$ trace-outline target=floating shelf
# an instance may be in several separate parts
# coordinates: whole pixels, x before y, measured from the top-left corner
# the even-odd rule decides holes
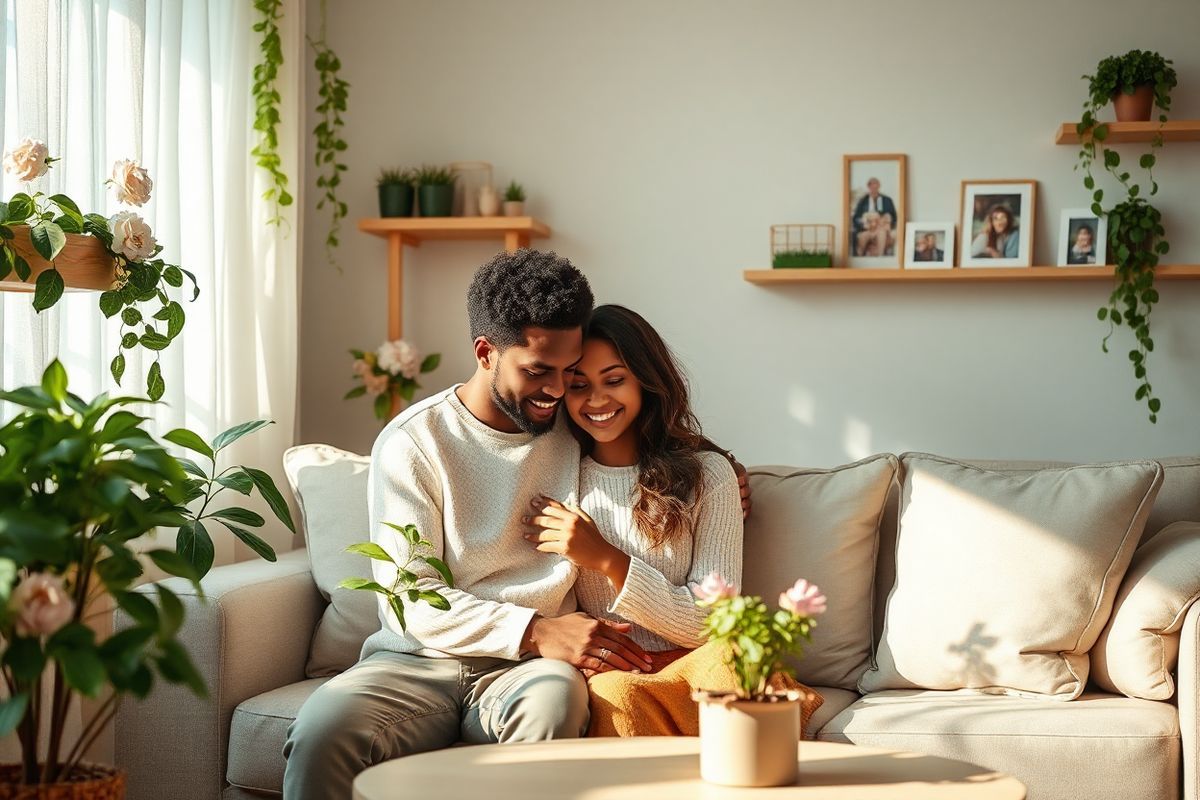
[[[1033,281],[1100,281],[1113,279],[1113,267],[1051,267],[1040,266],[1025,268],[973,268],[919,269],[851,269],[847,268],[746,270],[742,273],[745,281],[761,285],[803,283],[818,284],[885,283],[955,283]],[[1200,265],[1162,265],[1156,269],[1156,280],[1200,280]]]
[[[430,217],[372,218],[359,220],[359,227],[361,231],[385,238],[400,237],[406,245],[419,246],[421,242],[432,240],[504,240],[507,250],[528,245],[530,239],[548,237],[551,233],[549,226],[535,218],[527,217]]]
[[[1106,122],[1108,129],[1107,143],[1121,143],[1150,142],[1160,130],[1160,123],[1156,121],[1147,122]],[[1183,141],[1200,141],[1200,120],[1175,120],[1161,124],[1161,130],[1164,142]],[[1062,123],[1056,134],[1055,144],[1080,144],[1080,138],[1076,131],[1077,122]]]

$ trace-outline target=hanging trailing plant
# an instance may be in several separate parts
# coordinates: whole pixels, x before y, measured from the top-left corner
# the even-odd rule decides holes
[[[1159,191],[1153,173],[1157,151],[1162,145],[1161,123],[1166,122],[1171,100],[1170,91],[1178,82],[1170,61],[1157,54],[1134,50],[1122,57],[1109,57],[1100,62],[1094,75],[1082,76],[1090,83],[1081,121],[1075,127],[1082,143],[1076,168],[1084,169],[1084,185],[1092,194],[1092,211],[1098,216],[1107,216],[1109,245],[1115,267],[1115,285],[1106,305],[1098,310],[1097,317],[1110,325],[1101,345],[1105,353],[1117,326],[1128,325],[1137,345],[1128,353],[1138,385],[1134,400],[1147,402],[1150,423],[1156,423],[1162,400],[1155,396],[1148,377],[1148,355],[1155,348],[1150,329],[1150,316],[1160,297],[1153,284],[1159,257],[1170,251],[1159,211],[1147,200]],[[1107,145],[1109,126],[1097,120],[1096,114],[1119,94],[1132,95],[1141,86],[1151,86],[1161,130],[1153,137],[1149,151],[1141,155],[1137,164],[1147,173],[1148,193],[1123,169],[1121,155]],[[1091,169],[1098,161],[1117,182],[1124,197],[1106,211],[1103,205],[1105,195]]]
[[[261,62],[254,67],[252,92],[255,102],[255,116],[254,129],[262,135],[251,153],[258,165],[269,173],[272,183],[263,194],[263,199],[271,203],[274,212],[267,223],[276,225],[284,221],[280,209],[293,204],[293,197],[287,190],[288,178],[281,168],[281,159],[278,153],[277,125],[280,121],[281,96],[275,85],[279,69],[284,61],[281,40],[277,22],[282,16],[283,0],[253,0],[260,19],[252,28],[263,35],[260,44]]]
[[[320,40],[308,39],[315,54],[315,65],[318,75],[318,93],[320,101],[316,108],[320,121],[313,131],[316,142],[315,164],[319,170],[316,185],[320,192],[317,210],[329,207],[330,225],[325,242],[326,253],[330,263],[336,265],[334,250],[338,246],[341,221],[347,214],[347,204],[338,198],[338,188],[341,183],[341,175],[348,167],[338,160],[338,154],[347,149],[347,143],[340,137],[344,123],[342,115],[347,109],[349,83],[339,77],[341,62],[325,40],[326,18],[326,1],[322,0]]]

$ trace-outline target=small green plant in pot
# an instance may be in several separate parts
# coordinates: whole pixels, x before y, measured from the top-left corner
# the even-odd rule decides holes
[[[1076,169],[1084,170],[1084,187],[1093,193],[1091,209],[1096,215],[1108,217],[1108,245],[1115,267],[1115,285],[1107,304],[1098,310],[1097,317],[1110,325],[1101,345],[1105,353],[1116,328],[1126,324],[1133,334],[1136,346],[1128,353],[1138,384],[1134,400],[1146,402],[1150,422],[1155,424],[1162,405],[1148,380],[1148,355],[1154,348],[1149,319],[1159,295],[1153,284],[1159,257],[1170,251],[1160,211],[1148,200],[1159,192],[1153,173],[1157,150],[1163,143],[1161,132],[1155,135],[1148,150],[1138,158],[1138,165],[1145,173],[1147,191],[1124,169],[1121,155],[1107,145],[1109,126],[1095,117],[1114,95],[1133,95],[1139,85],[1151,84],[1152,104],[1159,110],[1159,123],[1166,123],[1176,76],[1170,62],[1157,54],[1134,50],[1122,57],[1108,57],[1097,66],[1096,74],[1083,76],[1089,83],[1083,114],[1076,128],[1082,142]],[[1109,209],[1104,208],[1105,193],[1092,169],[1098,162],[1117,184],[1121,198]]]
[[[412,217],[414,196],[413,174],[412,170],[393,168],[382,170],[377,181],[380,213],[380,217]]]
[[[524,215],[524,203],[526,196],[523,187],[513,179],[505,190],[504,215],[508,217],[518,217]]]
[[[1117,121],[1147,121],[1151,118],[1152,108],[1157,107],[1160,112],[1159,120],[1164,123],[1170,106],[1170,92],[1177,84],[1177,77],[1171,61],[1154,52],[1132,50],[1124,55],[1107,57],[1098,64],[1094,75],[1084,75],[1089,82],[1089,98],[1085,106],[1085,119],[1112,101]]]
[[[832,254],[826,250],[787,250],[773,253],[773,268],[821,268],[832,267]]]
[[[417,171],[415,181],[419,188],[419,211],[421,217],[450,217],[453,204],[454,185],[456,177],[448,167],[438,167],[425,165]]]

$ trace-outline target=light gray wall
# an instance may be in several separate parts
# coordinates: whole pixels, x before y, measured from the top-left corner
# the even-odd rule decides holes
[[[1165,406],[1157,427],[1135,401],[1126,337],[1105,357],[1095,310],[1107,297],[1107,284],[889,285],[763,288],[742,281],[743,268],[767,268],[770,224],[839,221],[843,153],[908,153],[909,220],[955,220],[963,178],[1037,178],[1039,185],[1035,264],[1054,264],[1060,208],[1087,204],[1070,147],[1053,145],[1055,127],[1077,114],[1086,89],[1079,77],[1104,56],[1141,46],[1174,58],[1183,85],[1175,93],[1175,118],[1200,118],[1200,3],[1168,0],[1140,6],[1135,21],[1123,3],[1014,0],[998,5],[960,2],[542,2],[356,0],[331,7],[328,33],[351,87],[345,196],[351,211],[339,254],[343,275],[325,262],[321,245],[325,223],[308,191],[303,272],[302,438],[366,451],[378,429],[365,400],[341,401],[350,384],[347,347],[375,347],[386,334],[386,251],[384,241],[355,231],[357,219],[378,215],[373,181],[380,167],[476,159],[491,161],[501,184],[515,177],[527,186],[530,209],[556,232],[543,246],[567,256],[588,274],[599,301],[626,303],[646,315],[673,345],[692,375],[696,407],[708,432],[748,462],[834,465],[878,451],[917,449],[958,456],[1088,460],[1200,452],[1200,282],[1163,283],[1150,377]],[[444,353],[431,390],[465,378],[472,367],[463,300],[472,272],[495,248],[484,244],[444,243],[407,250],[405,335],[424,350]],[[1195,187],[1200,179],[1200,144],[1168,144],[1160,158],[1161,200],[1175,263],[1200,263]],[[309,2],[310,31],[316,31],[317,2]]]

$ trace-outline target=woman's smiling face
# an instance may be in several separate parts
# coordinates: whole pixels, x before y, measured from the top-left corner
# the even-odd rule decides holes
[[[582,357],[575,369],[566,394],[566,406],[571,419],[586,433],[599,443],[613,442],[625,435],[635,435],[632,424],[641,410],[642,391],[639,383],[626,366],[611,343],[598,339],[589,339],[584,342]]]

